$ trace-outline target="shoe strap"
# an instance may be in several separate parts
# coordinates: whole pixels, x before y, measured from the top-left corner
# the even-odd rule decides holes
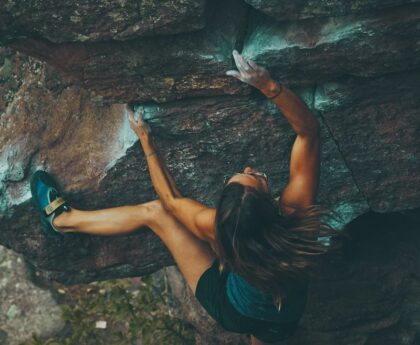
[[[48,205],[44,208],[44,210],[47,216],[49,216],[54,212],[61,206],[67,202],[61,197],[59,197],[53,201]]]

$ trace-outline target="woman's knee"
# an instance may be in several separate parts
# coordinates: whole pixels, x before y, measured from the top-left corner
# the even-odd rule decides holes
[[[159,231],[161,232],[163,229],[167,228],[168,224],[176,223],[176,219],[166,210],[160,200],[155,200],[138,206],[147,208],[147,224],[154,232]]]

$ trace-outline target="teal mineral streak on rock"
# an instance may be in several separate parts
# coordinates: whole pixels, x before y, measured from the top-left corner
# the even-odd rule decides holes
[[[354,18],[341,17],[318,20],[313,20],[303,23],[298,21],[288,22],[278,22],[274,20],[266,18],[262,19],[257,16],[251,25],[253,28],[251,32],[245,40],[243,51],[244,56],[250,58],[257,58],[267,54],[272,54],[279,51],[292,48],[311,49],[324,44],[332,44],[354,38],[360,40],[366,35],[370,36],[374,34],[368,27],[369,20],[354,21]]]
[[[7,312],[7,316],[9,320],[14,319],[17,315],[19,312],[18,308],[14,304],[10,306]]]
[[[359,201],[357,202],[345,202],[337,203],[333,209],[333,211],[337,218],[335,219],[331,218],[326,220],[329,225],[339,230],[343,229],[344,226],[354,219],[359,215],[365,212],[370,208],[366,201]]]
[[[141,111],[142,113],[143,111],[143,118],[146,120],[151,120],[156,119],[159,115],[160,110],[159,106],[158,106],[154,104],[146,104],[142,105],[136,105],[134,108],[136,114]]]
[[[321,111],[325,111],[337,108],[341,106],[342,100],[342,95],[340,91],[340,84],[333,82],[323,84],[317,88],[315,95],[314,106],[316,110]]]
[[[317,45],[328,43],[328,44],[338,42],[345,39],[350,38],[359,34],[363,34],[368,32],[364,28],[364,22],[355,22],[344,20],[344,21],[331,18],[323,25],[321,31],[320,35],[320,39],[317,43]]]
[[[247,39],[242,52],[244,56],[251,59],[268,52],[274,52],[290,47],[297,45],[295,44],[291,44],[287,41],[286,36],[286,26],[278,24],[270,26],[271,25],[258,25],[253,32],[249,35]]]
[[[337,203],[330,214],[326,216],[321,217],[322,220],[332,227],[337,230],[343,230],[348,223],[359,215],[367,211],[369,208],[368,204],[364,200],[359,202],[345,202]],[[323,245],[329,246],[331,237],[327,236],[325,237],[319,237],[319,240],[325,244]]]

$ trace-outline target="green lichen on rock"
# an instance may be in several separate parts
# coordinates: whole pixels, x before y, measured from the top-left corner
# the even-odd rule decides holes
[[[156,281],[151,277],[144,277],[133,284],[133,280],[128,279],[94,283],[84,286],[69,288],[62,287],[58,290],[63,294],[72,294],[69,298],[71,303],[61,305],[63,313],[64,320],[68,322],[71,328],[71,335],[45,338],[35,334],[31,338],[20,345],[72,345],[76,344],[93,345],[122,345],[140,343],[146,345],[164,344],[179,345],[194,345],[194,332],[190,325],[170,315],[167,303],[167,290],[156,287]]]

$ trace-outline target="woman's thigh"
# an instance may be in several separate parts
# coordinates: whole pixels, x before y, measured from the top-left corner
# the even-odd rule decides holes
[[[208,243],[200,239],[179,222],[168,212],[164,208],[159,200],[149,203],[151,215],[148,225],[163,242],[171,253],[176,263],[191,289],[193,293],[195,293],[198,281],[202,274],[209,268],[210,268],[216,257],[216,256]]]

